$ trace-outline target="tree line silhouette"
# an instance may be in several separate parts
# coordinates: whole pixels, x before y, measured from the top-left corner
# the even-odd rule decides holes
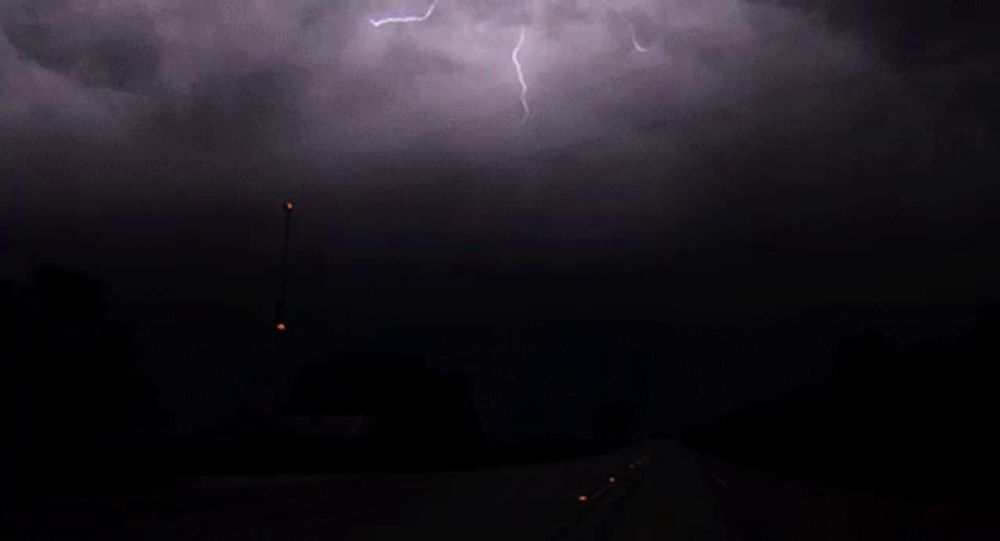
[[[835,370],[828,381],[781,400],[753,405],[718,421],[688,430],[684,438],[694,446],[735,461],[752,462],[784,475],[823,477],[830,481],[881,486],[889,490],[911,493],[950,493],[952,497],[987,498],[1000,471],[996,465],[1000,450],[993,428],[998,403],[992,369],[1000,352],[1000,305],[980,310],[975,326],[956,340],[945,342],[927,341],[907,349],[894,346],[883,331],[871,328],[843,341],[837,353]]]

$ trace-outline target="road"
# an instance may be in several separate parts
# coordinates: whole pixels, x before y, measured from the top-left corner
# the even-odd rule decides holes
[[[822,486],[715,461],[663,440],[608,455],[566,462],[502,469],[411,474],[371,474],[281,477],[204,477],[187,479],[174,488],[140,496],[49,498],[3,514],[2,539],[229,539],[448,540],[557,541],[688,540],[707,541],[810,540],[939,540],[1000,538],[993,508],[976,510],[965,505],[909,499],[863,490]]]
[[[692,456],[665,442],[571,462],[492,470],[403,475],[345,475],[254,478],[210,477],[191,479],[182,487],[143,496],[51,499],[15,517],[14,538],[51,539],[289,539],[410,540],[415,539],[466,540],[603,540],[682,539],[711,540],[726,538],[714,516],[717,487],[700,470]]]

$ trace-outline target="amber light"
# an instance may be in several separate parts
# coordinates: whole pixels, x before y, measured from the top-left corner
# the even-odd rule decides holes
[[[287,329],[287,325],[283,322],[278,322],[275,327],[277,331],[282,332],[286,331]]]
[[[583,494],[581,494],[577,498],[580,503],[584,503],[588,501],[589,499],[587,495]]]
[[[289,212],[290,212],[294,210],[294,206],[293,202],[289,201],[287,201],[284,206],[285,210]]]

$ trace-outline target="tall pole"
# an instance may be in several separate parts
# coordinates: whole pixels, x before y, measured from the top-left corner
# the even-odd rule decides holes
[[[287,330],[287,318],[286,320],[288,270],[290,225],[291,218],[294,207],[293,201],[289,200],[282,205],[285,212],[284,231],[284,237],[281,262],[281,288],[280,297],[276,307],[276,322],[275,327],[278,332],[283,332]]]

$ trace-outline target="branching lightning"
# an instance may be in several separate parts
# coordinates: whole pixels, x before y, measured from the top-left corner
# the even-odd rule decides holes
[[[516,70],[518,79],[521,89],[520,99],[523,111],[522,122],[526,122],[530,116],[531,112],[529,104],[527,100],[527,95],[528,87],[523,72],[523,68],[519,59],[519,54],[526,37],[526,29],[523,25],[520,30],[518,41],[511,54],[511,58]]]
[[[434,0],[423,15],[419,15],[392,17],[388,17],[380,19],[369,19],[370,24],[374,27],[377,28],[387,24],[416,23],[425,21],[432,16],[439,0]]]
[[[527,86],[519,56],[520,51],[526,39],[526,27],[522,26],[520,29],[519,38],[511,54],[511,58],[516,68],[517,76],[521,89],[520,99],[523,111],[522,122],[526,122],[530,116],[531,112],[529,104],[527,100]],[[433,0],[423,15],[416,15],[387,17],[379,19],[370,18],[369,23],[376,28],[389,24],[399,24],[424,22],[433,15],[439,0]]]
[[[527,26],[521,26],[516,44],[511,52],[510,58],[516,70],[517,79],[520,86],[520,101],[523,111],[521,122],[526,124],[532,113],[528,98],[528,87],[520,57],[527,35]],[[378,19],[369,17],[369,23],[375,28],[390,24],[404,24],[425,22],[433,15],[440,0],[433,0],[423,14],[417,15],[393,16]],[[631,42],[634,50],[641,53],[646,53],[651,50],[641,43],[638,37],[635,26],[623,13],[615,9],[611,9],[623,20],[630,32]]]
[[[531,114],[530,106],[527,100],[527,87],[519,57],[519,54],[526,38],[526,27],[522,26],[520,30],[519,38],[516,45],[511,53],[511,57],[517,72],[517,76],[521,89],[520,99],[523,111],[522,122],[526,122]],[[369,21],[373,27],[378,28],[387,24],[399,24],[424,22],[433,15],[439,0],[433,0],[424,14],[418,15],[387,17],[379,19],[370,18]]]

